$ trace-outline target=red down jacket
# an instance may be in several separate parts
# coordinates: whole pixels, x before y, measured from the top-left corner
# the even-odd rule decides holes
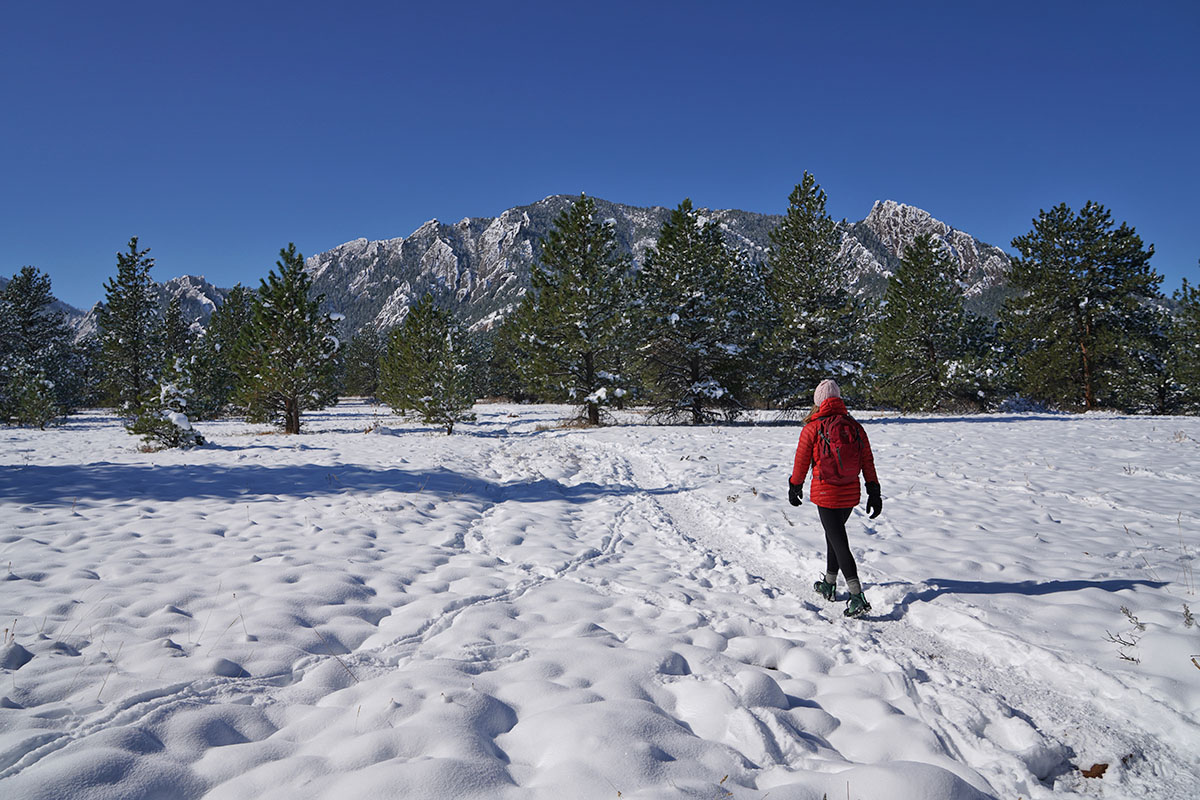
[[[818,506],[828,508],[851,508],[857,506],[861,498],[861,487],[858,482],[848,485],[832,485],[822,481],[817,460],[817,432],[821,420],[836,415],[850,416],[843,401],[840,397],[832,397],[822,403],[817,413],[804,427],[800,435],[792,474],[790,480],[793,485],[803,485],[811,465],[813,478],[809,493],[809,499]],[[869,483],[878,483],[873,457],[865,430],[855,421],[861,435],[861,466],[863,479]]]

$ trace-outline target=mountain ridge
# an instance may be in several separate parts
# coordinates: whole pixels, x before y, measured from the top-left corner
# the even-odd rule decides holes
[[[325,294],[328,305],[346,315],[352,331],[368,326],[383,330],[401,322],[408,307],[427,292],[458,309],[465,322],[476,328],[489,328],[514,308],[529,285],[529,273],[540,243],[558,214],[578,198],[573,195],[552,195],[532,204],[510,208],[496,217],[467,217],[454,224],[430,219],[406,237],[370,241],[361,237],[305,259],[316,289]],[[889,200],[876,202],[867,217],[857,223],[839,222],[843,255],[852,263],[853,288],[876,296],[882,292],[904,249],[921,233],[932,233],[964,270],[964,298],[971,309],[993,316],[1003,297],[1003,283],[1011,259],[998,247],[983,242],[915,207]],[[598,218],[612,223],[620,247],[638,267],[672,210],[661,206],[639,207],[593,198]],[[730,209],[701,209],[699,216],[719,222],[728,243],[750,254],[752,258],[766,260],[770,248],[769,233],[784,217]]]
[[[495,217],[465,217],[454,224],[431,218],[407,236],[375,240],[356,238],[304,259],[316,292],[324,294],[326,308],[344,315],[343,332],[353,333],[368,326],[384,330],[402,321],[409,307],[428,292],[455,309],[464,322],[476,329],[490,329],[515,308],[529,285],[529,274],[542,240],[560,213],[579,197],[559,194],[503,211]],[[931,233],[964,269],[963,296],[970,310],[993,317],[1007,294],[1004,283],[1011,260],[1001,248],[983,242],[917,207],[881,199],[861,221],[837,223],[842,237],[841,253],[851,264],[852,289],[873,296],[881,295],[904,250],[920,233]],[[640,207],[594,198],[598,218],[612,224],[620,247],[638,268],[672,210],[661,206]],[[730,245],[745,251],[752,258],[765,261],[770,251],[769,233],[784,216],[731,209],[696,209],[699,216],[717,221]],[[179,295],[187,322],[203,327],[230,290],[214,286],[201,276],[184,275],[156,284],[161,308]],[[61,305],[79,337],[95,331],[97,306],[85,311]]]

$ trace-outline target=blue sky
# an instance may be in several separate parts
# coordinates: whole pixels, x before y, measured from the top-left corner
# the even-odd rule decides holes
[[[219,285],[258,284],[289,240],[308,256],[352,239],[406,236],[426,220],[486,216],[554,194],[581,192],[628,204],[674,206],[686,196],[699,205],[780,214],[805,169],[816,175],[834,218],[862,219],[879,198],[917,205],[951,225],[1007,249],[1043,207],[1096,200],[1156,247],[1155,265],[1169,294],[1184,278],[1200,283],[1200,5],[1194,2],[962,3],[647,2],[393,3],[57,2],[6,2],[0,12],[0,274],[10,276],[28,263],[50,273],[56,295],[78,307],[97,302],[130,235],[153,250],[156,280],[198,273]]]

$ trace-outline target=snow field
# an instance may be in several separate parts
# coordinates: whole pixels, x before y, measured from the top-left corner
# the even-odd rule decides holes
[[[479,420],[451,438],[349,400],[305,419],[311,433],[289,438],[236,422],[197,425],[213,446],[194,451],[143,454],[113,418],[91,413],[52,431],[0,430],[0,618],[8,629],[0,664],[0,796],[20,798],[305,797],[784,798],[1185,797],[1200,788],[1200,674],[1188,657],[1200,651],[1200,626],[1187,626],[1182,607],[1195,604],[1196,518],[1191,510],[1200,419],[997,415],[962,418],[864,416],[883,486],[884,515],[873,521],[856,511],[847,527],[874,612],[850,621],[810,589],[824,568],[824,542],[813,506],[788,506],[784,491],[799,427],[767,424],[696,428],[647,426],[633,413],[622,426],[591,430],[558,429],[565,408],[480,405]],[[1081,776],[1094,762],[1110,765],[1101,779]]]

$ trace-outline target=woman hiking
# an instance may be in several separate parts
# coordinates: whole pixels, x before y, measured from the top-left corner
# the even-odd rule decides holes
[[[794,506],[801,505],[803,485],[811,465],[813,476],[809,497],[817,507],[827,543],[827,573],[814,584],[814,589],[829,602],[835,600],[837,575],[840,570],[846,580],[850,595],[844,615],[848,617],[861,616],[871,610],[858,576],[857,567],[849,546],[845,524],[860,499],[859,472],[864,477],[868,498],[865,508],[873,520],[882,510],[880,488],[867,435],[861,424],[851,417],[841,397],[837,382],[827,378],[817,386],[814,393],[815,408],[806,421],[800,436],[789,486],[789,502]]]

